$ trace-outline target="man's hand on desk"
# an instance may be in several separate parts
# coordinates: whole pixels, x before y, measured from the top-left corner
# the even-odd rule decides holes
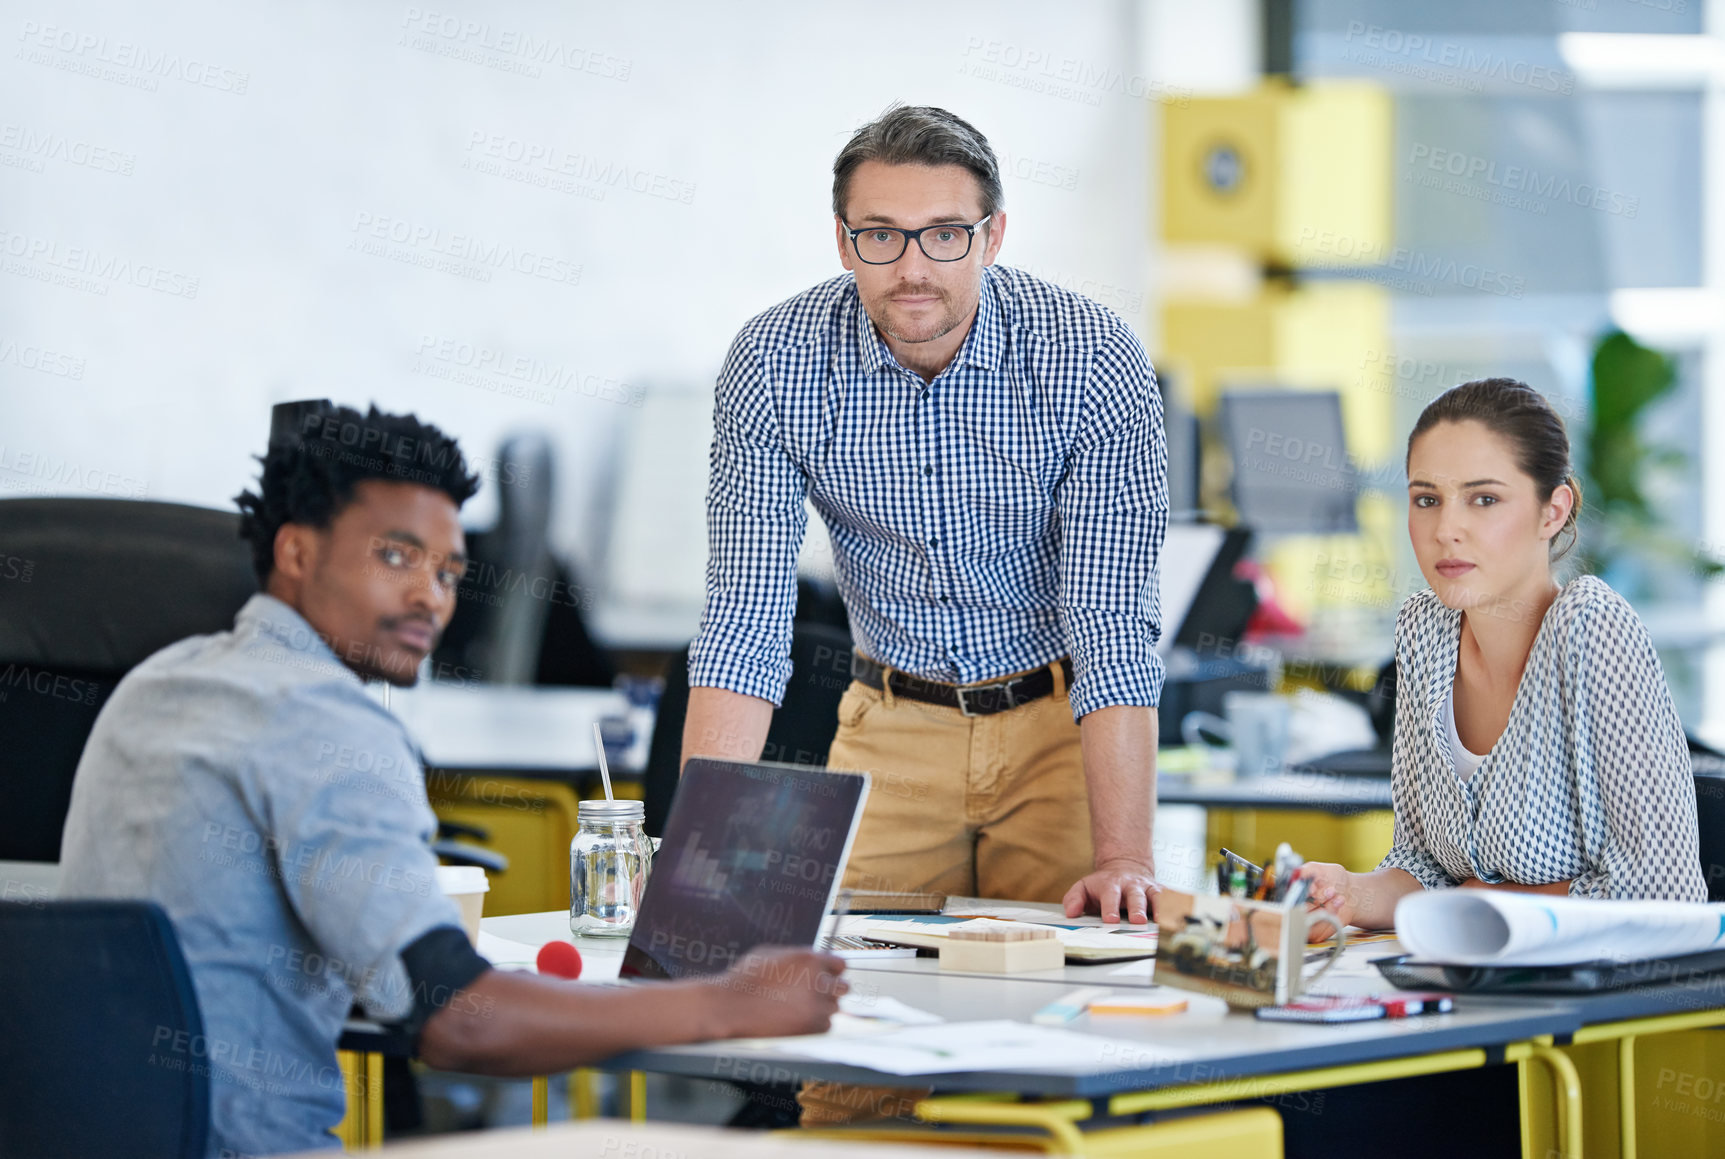
[[[846,965],[837,955],[811,950],[776,947],[756,950],[744,956],[727,972],[702,982],[717,991],[717,999],[732,1023],[725,1037],[768,1037],[826,1032],[838,1008],[839,998],[849,990],[849,983],[841,977]]]
[[[1117,858],[1103,862],[1069,889],[1063,900],[1067,917],[1077,917],[1087,912],[1098,913],[1106,924],[1124,920],[1141,925],[1153,917],[1153,898],[1161,888],[1149,863],[1129,858]]]
[[[843,960],[834,955],[800,948],[772,947],[749,953],[723,974],[706,978],[608,988],[508,970],[486,970],[427,1019],[417,1044],[420,1056],[433,1068],[502,1075],[533,1075],[559,1072],[632,1050],[734,1037],[763,1037],[824,1032],[847,989]]]

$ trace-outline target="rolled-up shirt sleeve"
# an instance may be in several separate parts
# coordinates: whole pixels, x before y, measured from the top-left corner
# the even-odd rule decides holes
[[[1579,805],[1584,814],[1603,814],[1603,823],[1583,824],[1587,868],[1570,881],[1571,897],[1705,901],[1707,892],[1698,857],[1696,798],[1687,743],[1655,651],[1644,626],[1624,599],[1611,592],[1584,609],[1570,638],[1566,667],[1575,678],[1576,743],[1580,765],[1593,773],[1580,779]]]
[[[1392,742],[1391,794],[1394,815],[1392,847],[1379,864],[1378,869],[1400,869],[1411,875],[1426,889],[1450,888],[1458,884],[1439,864],[1427,840],[1423,778],[1439,774],[1444,770],[1422,770],[1418,767],[1416,731],[1430,725],[1421,717],[1428,711],[1422,672],[1408,646],[1408,622],[1413,607],[1411,600],[1401,609],[1395,631],[1395,652],[1397,659],[1397,681]]]
[[[1056,495],[1059,515],[1059,616],[1073,659],[1074,683],[1070,698],[1075,719],[1109,705],[1158,705],[1165,669],[1156,650],[1161,631],[1157,567],[1167,527],[1167,453],[1161,402],[1152,368],[1135,338],[1122,326],[1117,336],[1098,351],[1077,438]]]
[[[716,391],[707,506],[709,548],[703,616],[689,656],[689,685],[721,688],[780,704],[791,670],[791,631],[795,607],[797,558],[806,526],[807,479],[785,449],[763,367],[747,329],[734,341],[719,378]]]
[[[273,739],[256,747],[257,759],[271,764],[247,779],[259,789],[277,877],[295,914],[327,958],[326,971],[341,975],[370,1015],[392,1022],[412,1014],[415,994],[401,953],[435,928],[460,926],[460,912],[436,883],[436,860],[429,843],[437,822],[427,800],[421,763],[402,731],[378,706],[357,705],[334,684],[298,689],[278,705]]]

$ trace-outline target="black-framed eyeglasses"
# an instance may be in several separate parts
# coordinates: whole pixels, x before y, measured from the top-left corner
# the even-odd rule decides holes
[[[975,232],[992,218],[991,214],[973,224],[937,224],[913,230],[874,226],[860,229],[845,228],[859,259],[866,264],[892,264],[904,255],[911,239],[915,239],[924,254],[931,260],[939,262],[961,261],[970,252]]]

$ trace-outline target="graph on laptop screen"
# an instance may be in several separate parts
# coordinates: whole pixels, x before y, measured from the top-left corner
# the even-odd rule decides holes
[[[683,773],[621,970],[625,976],[675,977],[723,972],[751,949],[765,945],[813,946],[838,884],[868,783],[866,776],[800,767],[693,759]]]

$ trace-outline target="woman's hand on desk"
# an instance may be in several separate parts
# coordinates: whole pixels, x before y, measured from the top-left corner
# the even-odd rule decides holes
[[[1336,931],[1325,917],[1342,926],[1353,924],[1368,929],[1387,929],[1393,926],[1396,903],[1403,897],[1423,888],[1412,875],[1399,868],[1380,869],[1365,873],[1351,873],[1339,864],[1307,862],[1298,870],[1298,878],[1311,881],[1308,897],[1308,913],[1312,916],[1308,936],[1308,941],[1322,941],[1334,937]]]
[[[1353,896],[1354,875],[1337,863],[1305,862],[1298,871],[1298,879],[1310,881],[1306,910],[1312,917],[1308,932],[1308,942],[1324,941],[1334,937],[1338,929],[1353,922],[1355,907]]]

